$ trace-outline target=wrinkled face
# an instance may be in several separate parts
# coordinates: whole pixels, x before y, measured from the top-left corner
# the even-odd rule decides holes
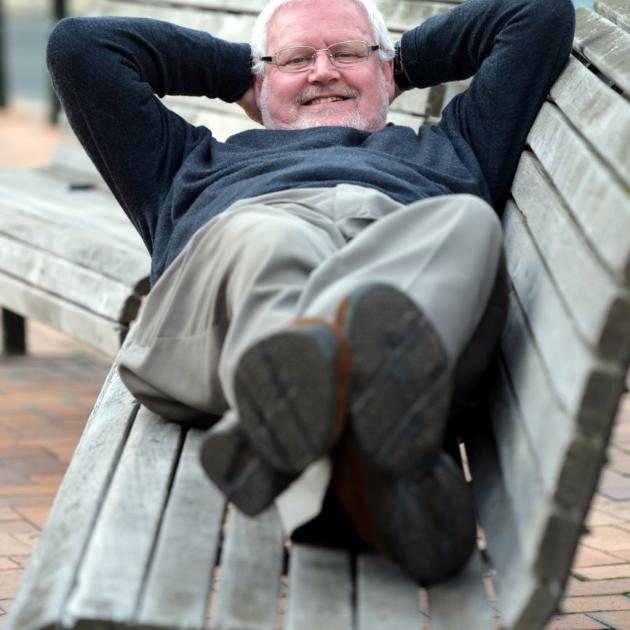
[[[273,129],[301,129],[318,126],[347,126],[369,131],[376,131],[384,127],[390,102],[394,94],[393,69],[391,60],[382,64],[377,52],[371,54],[366,63],[341,69],[333,66],[325,53],[319,52],[312,66],[303,72],[294,74],[282,72],[273,64],[266,64],[265,73],[256,77],[255,92],[265,127]],[[272,55],[277,51],[287,47],[304,45],[319,49],[341,41],[362,40],[374,45],[369,20],[363,9],[352,1],[334,2],[327,0],[311,0],[306,2],[288,4],[279,9],[273,17],[268,29],[267,54]]]

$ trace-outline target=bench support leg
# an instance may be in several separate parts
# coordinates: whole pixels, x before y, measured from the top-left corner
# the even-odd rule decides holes
[[[26,354],[26,321],[22,316],[5,309],[0,309],[0,355],[21,355]]]

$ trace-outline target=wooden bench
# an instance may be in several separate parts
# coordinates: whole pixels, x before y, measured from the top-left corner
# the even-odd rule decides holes
[[[141,297],[148,292],[150,259],[140,238],[118,206],[66,125],[52,161],[46,167],[30,171],[0,170],[0,354],[18,354],[26,352],[25,320],[35,318],[107,354],[115,355],[140,307]]]
[[[503,220],[511,286],[509,315],[488,417],[464,438],[464,459],[471,474],[482,535],[479,550],[456,579],[422,591],[398,569],[375,555],[286,544],[274,508],[251,520],[229,507],[205,478],[197,461],[202,432],[182,429],[139,407],[122,385],[113,366],[66,475],[5,627],[10,630],[43,629],[170,628],[240,630],[329,628],[343,630],[417,629],[430,623],[432,629],[540,628],[556,610],[600,471],[630,357],[630,66],[630,12],[623,0],[598,2],[597,13],[579,8],[574,56],[553,88],[531,131]],[[263,0],[104,0],[97,9],[100,14],[146,15],[195,26],[232,39],[244,39]],[[235,108],[213,102],[172,98],[171,105],[196,122],[230,134],[248,125]],[[382,2],[393,31],[401,32],[447,5],[427,2]],[[431,108],[445,93],[407,93],[391,119],[416,126],[436,114]]]

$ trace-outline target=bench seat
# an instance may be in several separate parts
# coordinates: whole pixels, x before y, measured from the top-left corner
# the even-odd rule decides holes
[[[238,630],[288,629],[375,630],[436,630],[509,628],[531,630],[543,627],[558,605],[601,469],[630,359],[630,69],[624,61],[630,48],[629,7],[621,0],[596,3],[597,12],[579,7],[573,55],[532,127],[503,219],[510,288],[509,312],[489,408],[478,408],[462,435],[461,459],[474,491],[480,529],[479,547],[460,575],[431,589],[420,589],[401,570],[379,557],[288,543],[282,536],[275,507],[253,520],[232,509],[206,480],[197,459],[202,432],[168,423],[138,405],[122,385],[114,364],[72,460],[5,627],[9,630],[140,628]],[[99,4],[99,14],[145,15],[205,28],[233,39],[241,39],[264,0],[106,0]],[[250,124],[226,106],[197,99],[171,99],[172,106],[201,125],[220,120],[227,135]],[[417,25],[419,16],[448,8],[446,3],[382,2],[394,31]],[[449,87],[428,95],[408,95],[394,117],[426,125],[436,118],[431,103],[448,99]]]

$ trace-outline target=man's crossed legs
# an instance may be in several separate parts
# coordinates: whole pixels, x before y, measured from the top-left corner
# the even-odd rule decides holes
[[[225,415],[210,431],[202,452],[202,464],[213,481],[244,512],[255,515],[293,483],[290,493],[300,486],[300,475],[308,467],[330,455],[333,460],[332,486],[359,534],[378,549],[402,563],[421,583],[431,583],[449,576],[466,560],[475,542],[475,525],[471,500],[461,472],[442,450],[445,426],[453,404],[463,400],[490,362],[503,319],[505,291],[502,272],[500,224],[493,210],[481,200],[467,195],[437,197],[404,206],[375,191],[342,184],[336,188],[290,191],[239,202],[200,230],[152,289],[133,342],[122,355],[121,376],[135,397],[157,413],[181,422],[209,425],[208,414]],[[323,476],[315,499],[321,501],[329,479]]]

